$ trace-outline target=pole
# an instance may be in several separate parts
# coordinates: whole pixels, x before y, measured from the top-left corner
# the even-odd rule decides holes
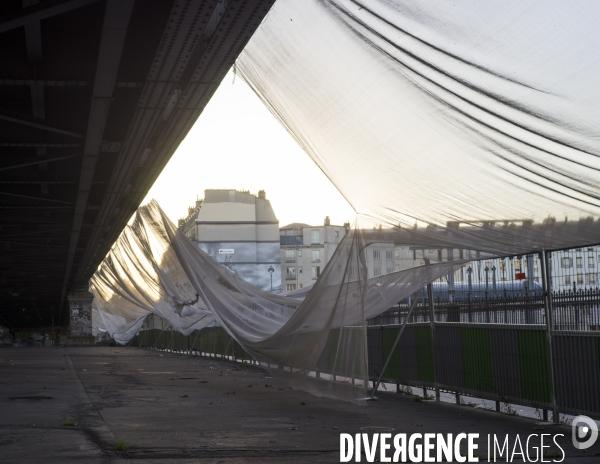
[[[485,300],[486,318],[486,322],[490,324],[490,314],[489,293],[489,274],[490,270],[487,266],[487,263],[486,266],[484,270],[485,274]]]
[[[414,308],[418,300],[418,295],[422,292],[422,288],[414,299],[408,313],[405,318],[405,320],[398,334],[387,358],[382,369],[376,384],[374,385],[372,393],[370,399],[375,399],[375,394],[377,390],[381,383],[381,380],[395,350],[402,334],[406,326]]]
[[[439,386],[437,381],[437,377],[435,355],[435,314],[434,309],[433,288],[433,284],[429,282],[428,287],[429,310],[430,316],[430,327],[432,348],[433,358],[433,368],[434,378],[435,392],[436,402],[440,402],[440,393]]]
[[[551,277],[548,271],[549,265],[550,252],[543,250],[540,255],[540,259],[542,266],[542,274],[544,299],[547,342],[550,378],[551,386],[551,397],[554,423],[559,423],[559,415],[557,405],[555,386],[555,380],[553,360],[553,349],[552,345],[553,323],[552,301],[551,290]]]
[[[471,267],[467,267],[468,283],[468,323],[472,322],[472,309],[471,305],[472,293],[472,272],[473,272]]]
[[[269,266],[268,271],[270,275],[271,287],[271,293],[273,292],[272,281],[272,277],[274,270],[275,269],[271,266]]]

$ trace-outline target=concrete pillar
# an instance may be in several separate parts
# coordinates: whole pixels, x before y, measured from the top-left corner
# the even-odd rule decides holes
[[[73,289],[68,296],[69,307],[70,325],[69,335],[67,344],[81,345],[94,344],[94,339],[92,333],[92,308],[93,294],[84,289]]]

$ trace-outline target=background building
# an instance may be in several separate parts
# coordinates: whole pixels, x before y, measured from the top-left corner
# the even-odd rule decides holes
[[[542,285],[542,276],[539,256],[535,254],[500,258],[487,258],[479,252],[465,249],[430,249],[423,247],[404,245],[393,242],[389,233],[390,240],[386,241],[386,230],[376,232],[377,240],[365,249],[365,256],[369,277],[375,277],[422,265],[428,262],[435,263],[467,259],[472,260],[455,271],[452,277],[448,276],[438,279],[438,283],[452,280],[456,283],[468,283],[470,278],[472,284],[525,280]],[[552,291],[580,290],[599,287],[600,246],[593,247],[579,248],[556,251],[551,253],[550,271]]]
[[[253,285],[268,291],[281,289],[281,271],[279,255],[279,222],[264,191],[259,191],[257,196],[246,191],[228,190],[205,190],[204,200],[196,200],[196,205],[188,210],[188,218],[178,220],[180,230],[201,249],[235,273]]]
[[[323,226],[312,226],[301,223],[290,224],[280,229],[280,256],[282,275],[282,290],[290,291],[306,287],[313,284],[320,275],[325,266],[332,256],[341,240],[349,228],[349,222],[341,226],[331,225],[329,217],[325,217]]]

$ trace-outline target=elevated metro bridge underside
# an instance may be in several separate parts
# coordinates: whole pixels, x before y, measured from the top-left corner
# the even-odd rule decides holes
[[[19,327],[67,323],[66,297],[73,288],[86,288],[89,279],[219,85],[237,57],[271,7],[275,0],[13,0],[0,2],[0,325]]]

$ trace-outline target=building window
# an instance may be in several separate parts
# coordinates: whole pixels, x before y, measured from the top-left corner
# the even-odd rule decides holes
[[[352,266],[350,266],[349,269],[349,275],[353,276],[355,273],[355,268]]]
[[[312,269],[312,279],[315,280],[320,276],[320,266],[313,266]]]
[[[320,250],[312,250],[312,262],[320,262]]]
[[[521,269],[521,264],[520,260],[516,259],[514,262],[514,267],[515,271],[520,271]]]
[[[500,271],[504,272],[506,268],[506,266],[505,261],[501,260],[503,261],[500,261],[499,266]]]
[[[563,257],[561,260],[561,267],[564,268],[571,268],[572,266],[572,258],[568,257]]]
[[[582,268],[583,266],[583,262],[582,257],[578,256],[577,258],[576,256],[576,267],[578,268]]]
[[[304,273],[303,272],[302,266],[298,266],[298,273],[300,274]]]
[[[491,269],[491,262],[487,261],[489,262],[486,262],[485,267],[487,269]]]
[[[393,251],[391,250],[386,250],[386,259],[390,260],[393,259]]]
[[[381,276],[381,268],[377,267],[375,268],[374,269],[374,276]]]
[[[374,260],[378,260],[382,259],[380,257],[380,250],[373,250],[373,258]]]
[[[320,244],[320,231],[318,230],[311,230],[311,244]]]
[[[395,254],[395,259],[401,259],[401,251],[400,249],[396,249],[394,250]]]
[[[286,249],[285,252],[285,261],[288,262],[295,262],[295,250]]]
[[[296,277],[296,268],[294,267],[287,267],[286,270],[286,279],[295,279]]]
[[[301,282],[299,285],[300,290],[301,289],[303,288],[303,284]]]
[[[565,277],[564,275],[564,283],[565,285],[569,285],[571,284],[571,280],[570,276],[566,275]]]
[[[287,284],[286,286],[286,290],[288,291],[292,291],[296,290],[296,285],[294,284]]]
[[[583,275],[582,273],[578,273],[577,276],[577,283],[579,284],[583,284]]]
[[[586,283],[590,284],[594,284],[596,280],[595,278],[595,274],[593,273],[591,273],[586,275]]]
[[[595,263],[593,258],[594,257],[590,256],[588,258],[588,266],[589,268],[593,268],[595,267]]]
[[[392,268],[386,268],[386,274],[389,274],[394,272],[394,269]]]
[[[339,238],[339,231],[335,231],[335,238]]]
[[[302,257],[302,250],[298,250],[298,257]]]
[[[587,251],[592,252],[594,251],[593,247],[589,247],[588,246]]]

